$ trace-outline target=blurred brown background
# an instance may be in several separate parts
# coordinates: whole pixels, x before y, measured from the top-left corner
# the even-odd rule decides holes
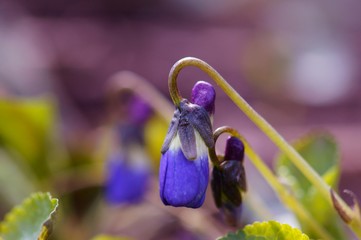
[[[361,122],[361,67],[361,2],[356,0],[338,1],[334,0],[306,1],[227,0],[223,1],[188,0],[157,0],[151,1],[131,0],[117,1],[57,0],[53,1],[39,0],[1,0],[0,5],[0,93],[22,96],[34,96],[52,91],[59,100],[65,136],[71,137],[77,133],[93,129],[101,124],[105,114],[104,87],[110,76],[121,70],[133,71],[150,81],[167,97],[167,78],[169,70],[176,61],[185,56],[193,56],[203,59],[220,72],[240,94],[288,140],[292,140],[313,129],[325,129],[334,134],[341,148],[342,166],[341,188],[351,189],[361,198],[361,190],[358,185],[361,178],[360,148]],[[277,149],[243,115],[217,87],[215,126],[226,125],[233,126],[243,133],[260,153],[270,164]],[[192,85],[198,80],[209,80],[205,74],[190,67],[180,74],[179,87],[184,96],[188,96]]]

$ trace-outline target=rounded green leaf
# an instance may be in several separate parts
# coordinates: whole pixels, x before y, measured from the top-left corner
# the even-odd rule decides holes
[[[17,206],[10,211],[5,217],[4,221],[0,223],[0,239],[2,238],[8,240],[34,240],[38,239],[43,240],[47,239],[51,231],[51,219],[57,208],[58,204],[58,200],[54,198],[53,199],[49,193],[33,193],[29,198],[25,199],[21,205]]]

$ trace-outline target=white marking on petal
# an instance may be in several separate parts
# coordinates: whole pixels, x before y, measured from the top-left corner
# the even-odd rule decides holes
[[[176,133],[170,144],[169,149],[169,150],[173,151],[177,151],[180,147],[181,148],[180,138],[179,137],[178,133]]]
[[[197,131],[194,131],[195,133],[196,146],[197,154],[197,158],[193,160],[195,160],[198,159],[203,156],[208,156],[208,149],[200,135]],[[171,151],[178,151],[180,148],[183,151],[178,133],[174,136],[174,137],[170,144],[169,149]]]
[[[196,141],[197,151],[197,158],[199,158],[203,156],[208,156],[208,149],[200,135],[196,130],[195,132]]]

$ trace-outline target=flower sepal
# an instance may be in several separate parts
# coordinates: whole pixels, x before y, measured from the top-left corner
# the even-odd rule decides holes
[[[179,108],[175,111],[165,140],[161,150],[162,153],[164,153],[168,150],[171,143],[174,138],[178,134],[183,152],[186,158],[190,160],[193,160],[197,158],[196,132],[198,133],[205,144],[208,148],[212,148],[214,146],[214,142],[212,132],[212,126],[209,114],[204,108],[196,104],[192,104],[187,99],[183,99],[180,104]]]

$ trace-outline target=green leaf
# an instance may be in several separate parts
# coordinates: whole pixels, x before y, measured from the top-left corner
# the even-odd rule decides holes
[[[53,101],[49,98],[42,97],[44,98],[28,99],[0,99],[0,144],[21,156],[24,161],[33,168],[33,170],[37,175],[41,176],[49,172],[44,161],[45,155],[49,148],[49,140],[52,135],[52,130],[54,126],[55,112]]]
[[[46,240],[50,234],[52,225],[52,215],[56,212],[58,204],[58,200],[54,198],[53,199],[49,193],[33,193],[29,198],[25,199],[21,205],[17,206],[10,211],[5,217],[4,221],[0,223],[0,239],[2,238],[5,240]]]
[[[276,159],[276,173],[293,190],[293,193],[300,201],[315,219],[317,221],[333,236],[337,239],[345,239],[345,233],[338,219],[335,211],[329,203],[304,176],[284,154],[280,154]],[[318,132],[316,133],[309,134],[296,141],[294,144],[295,149],[299,152],[315,171],[323,178],[325,182],[334,188],[337,188],[340,174],[340,160],[338,147],[334,139],[330,134],[323,132]],[[304,222],[301,218],[297,216],[301,224],[303,231],[307,233],[312,238],[319,238],[320,236],[313,232],[308,222]]]
[[[245,226],[243,230],[240,230],[235,233],[230,233],[223,237],[217,239],[220,240],[292,240],[309,240],[309,237],[301,232],[299,229],[291,227],[287,224],[282,224],[278,222],[274,221],[269,221],[267,222],[256,222],[250,225]]]

